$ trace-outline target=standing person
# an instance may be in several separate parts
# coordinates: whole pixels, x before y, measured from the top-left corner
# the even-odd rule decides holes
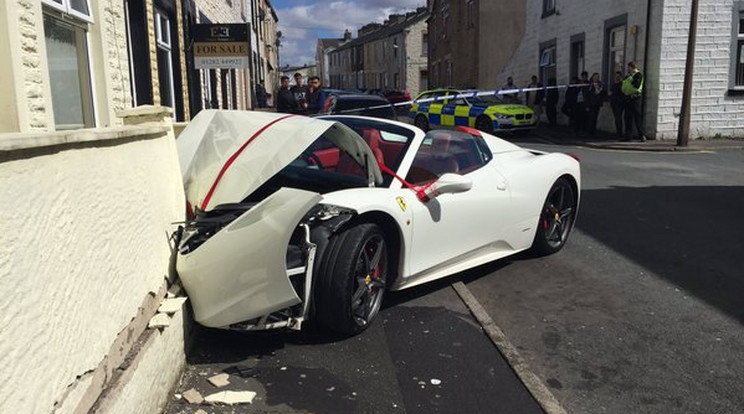
[[[548,81],[548,86],[549,88],[546,94],[546,106],[545,104],[546,113],[550,126],[553,127],[557,125],[557,106],[559,98],[559,93],[556,87],[557,82],[556,78],[550,78]]]
[[[306,96],[309,114],[316,114],[320,113],[323,108],[325,101],[326,96],[325,92],[321,86],[320,78],[316,76],[309,77],[308,88]]]
[[[581,82],[578,77],[574,77],[571,81],[570,86],[566,90],[563,104],[561,110],[569,119],[569,125],[575,126],[577,118],[576,110],[577,102],[577,97],[579,89],[577,85]]]
[[[623,129],[623,113],[625,105],[625,97],[621,90],[623,77],[621,71],[616,71],[614,75],[614,81],[611,88],[610,102],[614,118],[617,137],[620,141],[624,138]]]
[[[257,83],[255,89],[257,104],[257,108],[267,108],[267,93],[262,80],[261,82]]]
[[[586,124],[587,128],[586,129],[589,134],[594,134],[596,131],[596,127],[599,111],[605,99],[606,93],[604,86],[599,77],[599,73],[593,73],[589,81],[589,85],[586,98],[587,114]]]
[[[589,93],[589,85],[588,72],[583,71],[578,83],[581,85],[576,88],[576,100],[574,108],[574,116],[573,123],[575,132],[580,133],[586,130],[589,108],[587,105],[587,100]]]
[[[539,90],[526,92],[526,104],[533,110],[535,119],[539,123],[542,110],[542,106],[544,98],[545,91],[542,89]],[[542,88],[543,86],[538,80],[537,76],[532,75],[531,79],[531,83],[527,87],[531,89]]]
[[[504,103],[519,103],[518,96],[517,92],[512,94],[502,94]],[[509,76],[506,83],[502,86],[502,90],[508,90],[519,89],[513,82],[513,77]]]
[[[277,99],[276,106],[277,112],[288,113],[299,113],[300,109],[294,95],[291,91],[289,85],[289,77],[285,76],[281,76],[281,85],[277,93]]]
[[[300,109],[303,114],[307,113],[307,100],[306,96],[307,92],[307,87],[303,83],[303,77],[301,73],[298,72],[294,74],[295,85],[290,89],[294,95],[296,100],[299,105]]]
[[[637,135],[637,139],[643,142],[647,141],[643,130],[642,107],[642,95],[644,83],[644,78],[641,72],[637,68],[634,62],[628,62],[628,72],[621,84],[621,90],[626,99],[625,108],[625,136],[624,141],[630,141],[634,122]]]

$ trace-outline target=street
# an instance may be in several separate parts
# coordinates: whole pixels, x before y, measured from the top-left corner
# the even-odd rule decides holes
[[[166,413],[192,413],[199,409],[216,413],[284,413],[307,412],[332,413],[430,413],[536,413],[543,412],[449,284],[462,280],[531,368],[568,413],[732,413],[744,410],[740,376],[744,371],[744,273],[737,264],[744,250],[741,216],[744,200],[741,172],[744,167],[744,150],[697,153],[659,153],[599,150],[547,144],[534,137],[518,137],[518,144],[542,150],[576,152],[582,159],[583,192],[577,224],[566,247],[556,255],[538,259],[521,254],[425,286],[387,294],[379,319],[359,337],[340,338],[312,329],[303,332],[243,333],[199,329],[178,394],[195,387],[203,396],[218,391],[206,378],[224,372],[231,374],[228,389],[257,391],[254,404],[229,407],[196,405],[174,397]]]

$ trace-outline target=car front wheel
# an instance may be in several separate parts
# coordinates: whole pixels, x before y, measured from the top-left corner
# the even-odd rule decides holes
[[[320,324],[331,330],[350,335],[358,334],[367,328],[379,311],[386,286],[388,255],[385,234],[377,224],[365,223],[357,225],[339,233],[332,238],[322,264],[315,291],[317,318]]]
[[[535,237],[532,247],[532,252],[539,256],[549,255],[557,252],[564,246],[567,240],[574,223],[577,199],[572,185],[567,179],[562,177],[554,183],[549,192],[541,212]]]
[[[475,128],[481,131],[488,133],[493,133],[493,121],[487,116],[481,116],[476,119]]]

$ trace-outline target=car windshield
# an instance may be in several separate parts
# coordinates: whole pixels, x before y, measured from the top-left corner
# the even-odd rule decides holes
[[[473,104],[476,105],[494,105],[501,104],[505,103],[501,97],[497,95],[491,95],[487,96],[479,96],[467,99]]]

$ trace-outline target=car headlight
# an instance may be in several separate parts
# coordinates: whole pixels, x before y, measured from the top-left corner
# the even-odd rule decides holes
[[[512,117],[508,115],[500,114],[496,114],[494,115],[497,120],[510,120]]]

